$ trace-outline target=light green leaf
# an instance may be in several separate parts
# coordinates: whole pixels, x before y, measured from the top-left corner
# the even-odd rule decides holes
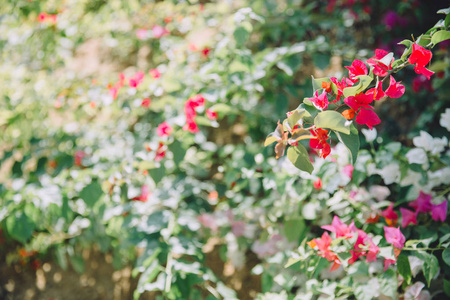
[[[437,11],[437,14],[446,14],[446,15],[450,14],[450,7],[448,8],[441,9]]]
[[[439,264],[438,260],[434,255],[426,253],[428,254],[425,257],[425,259],[423,267],[423,272],[424,276],[427,281],[428,288],[430,285],[432,280],[439,270]]]
[[[434,33],[431,38],[431,42],[434,44],[437,44],[443,41],[450,39],[450,33],[449,31],[441,30]]]
[[[335,131],[336,134],[340,142],[344,144],[349,151],[350,152],[351,160],[352,164],[355,164],[358,154],[360,146],[359,136],[359,132],[353,124],[350,127],[350,134],[346,134]]]
[[[284,231],[285,235],[289,242],[298,242],[299,239],[305,229],[305,222],[300,218],[291,218],[293,219],[289,219],[284,222]]]
[[[304,146],[299,143],[297,147],[291,146],[287,151],[287,156],[290,161],[299,169],[307,172],[311,174],[314,168],[311,162],[308,154],[307,151]]]
[[[359,79],[358,83],[356,86],[344,88],[343,90],[343,94],[345,98],[352,96],[354,96],[359,93],[363,91],[369,86],[372,81],[373,80],[371,76],[365,75],[359,75],[359,76],[354,77]]]
[[[306,115],[310,115],[309,114],[305,109],[297,109],[291,112],[293,113],[287,118],[287,122],[290,128],[289,129],[290,132],[296,124],[297,126],[297,122],[301,119]]]
[[[450,249],[445,249],[442,254],[442,258],[445,263],[450,266]]]
[[[330,78],[325,77],[321,78],[314,78],[314,76],[310,76],[312,77],[313,93],[317,90],[322,88],[322,82],[327,82],[327,83],[331,81]]]
[[[394,56],[393,52],[391,52],[389,53],[381,59],[379,60],[375,59],[373,60],[378,61],[387,66],[389,66]]]
[[[216,112],[220,114],[226,114],[230,113],[235,112],[235,109],[229,105],[223,103],[219,103],[214,105],[209,108],[210,110]]]
[[[348,124],[347,126],[347,119],[339,113],[335,111],[325,111],[317,114],[316,118],[314,119],[314,123],[316,127],[321,128],[325,128],[337,131],[344,133],[348,135],[350,134],[350,129]]]
[[[398,288],[397,277],[396,272],[392,269],[388,269],[379,277],[380,289],[381,293],[392,298],[392,299],[396,299],[397,297],[397,286]]]

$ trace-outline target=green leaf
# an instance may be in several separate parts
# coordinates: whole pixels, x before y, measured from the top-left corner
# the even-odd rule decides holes
[[[304,231],[305,229],[305,222],[300,218],[291,218],[293,219],[289,219],[284,222],[284,231],[285,235],[289,242],[297,242]]]
[[[311,174],[314,168],[311,162],[308,154],[307,151],[304,146],[299,143],[297,147],[291,146],[287,151],[287,156],[290,161],[299,169],[307,172]]]
[[[344,133],[348,135],[350,134],[350,132],[349,125],[346,125],[347,121],[347,119],[339,113],[335,111],[324,111],[319,113],[318,113],[314,120],[314,123],[316,127],[321,128],[326,128]]]
[[[431,42],[434,44],[437,44],[443,41],[450,39],[450,32],[448,31],[442,30],[434,33],[431,38]]]
[[[392,269],[388,269],[379,277],[380,285],[380,292],[385,295],[391,297],[392,299],[396,299],[397,293],[397,287],[398,285],[396,272]]]
[[[84,273],[85,265],[84,261],[82,257],[77,255],[72,255],[74,256],[70,256],[70,261],[75,271],[80,274]]]
[[[297,109],[291,112],[293,113],[287,118],[287,123],[289,126],[288,130],[291,131],[296,124],[297,126],[297,122],[301,119],[306,115],[310,115],[309,114],[305,109]]]
[[[163,164],[160,164],[162,165],[158,168],[153,168],[148,170],[149,175],[151,176],[155,183],[156,184],[160,182],[165,175],[165,168]]]
[[[434,255],[426,253],[428,254],[425,257],[425,259],[423,267],[423,273],[425,278],[427,282],[428,288],[430,285],[432,280],[439,270],[439,264],[438,260]]]
[[[386,56],[385,56],[379,60],[377,59],[373,59],[376,61],[378,61],[387,66],[389,66],[394,56],[393,52],[388,53]]]
[[[411,269],[408,258],[406,255],[400,254],[397,259],[397,268],[399,273],[406,281],[408,285],[411,283],[411,278],[412,274],[411,273]]]
[[[450,14],[448,14],[445,19],[444,24],[445,28],[448,28],[450,25]]]
[[[103,194],[103,191],[100,184],[96,181],[93,181],[84,188],[83,189],[80,193],[80,198],[83,199],[87,206],[92,208],[100,198]]]
[[[450,266],[450,249],[445,249],[442,254],[442,258],[445,263],[449,266]]]
[[[345,98],[352,96],[354,96],[359,93],[363,91],[369,86],[372,81],[373,80],[371,76],[365,75],[359,75],[359,76],[354,77],[359,79],[358,83],[356,86],[348,87],[343,89],[343,94]]]
[[[317,90],[322,88],[322,82],[327,82],[327,83],[331,81],[330,78],[325,77],[321,78],[314,78],[314,76],[310,76],[312,77],[313,93]]]
[[[249,37],[249,33],[244,27],[240,26],[236,28],[233,34],[234,37],[238,46],[239,46],[243,45],[248,38]]]
[[[214,105],[209,108],[210,110],[216,112],[220,114],[228,114],[236,111],[235,108],[234,108],[229,105],[223,103],[219,103]]]
[[[9,234],[15,239],[24,244],[28,241],[30,237],[31,237],[35,227],[35,223],[24,213],[17,213],[14,215],[9,216],[6,220],[6,227]]]
[[[352,164],[355,164],[358,154],[360,146],[359,133],[355,126],[352,124],[350,127],[350,134],[346,134],[335,131],[336,134],[340,142],[344,144],[350,153],[351,159]]]
[[[450,297],[450,281],[444,278],[443,288],[446,295]]]

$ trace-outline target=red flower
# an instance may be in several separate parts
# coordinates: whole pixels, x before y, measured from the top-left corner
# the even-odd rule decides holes
[[[83,158],[87,155],[86,154],[84,151],[80,150],[79,150],[75,153],[74,158],[74,162],[76,166],[82,166],[82,162]]]
[[[193,120],[188,120],[186,124],[183,126],[183,130],[191,132],[191,133],[195,133],[199,132],[199,129],[197,123]]]
[[[372,130],[373,126],[379,124],[381,121],[374,111],[371,109],[375,109],[370,105],[374,98],[372,91],[367,91],[369,92],[365,94],[361,93],[355,96],[351,96],[344,99],[344,102],[354,110],[357,112],[357,116],[355,120],[357,124],[363,125],[367,125]]]
[[[396,82],[393,76],[391,76],[390,79],[390,84],[387,90],[386,91],[386,95],[392,98],[398,98],[402,96],[405,92],[405,86],[400,84],[402,82]]]
[[[382,211],[380,215],[384,217],[386,221],[386,223],[390,226],[396,226],[398,218],[398,214],[393,210],[393,203],[391,203],[386,210]]]
[[[381,121],[374,111],[373,110],[365,109],[361,109],[358,114],[355,120],[357,124],[363,125],[367,125],[372,130],[373,126],[379,124]]]
[[[42,12],[40,14],[39,12],[38,19],[37,17],[38,22],[43,23],[45,20],[46,22],[46,19],[48,15],[46,13]]]
[[[343,96],[343,89],[347,87],[352,85],[353,82],[346,78],[342,78],[341,82],[338,81],[336,77],[331,77],[330,79],[336,86],[338,91],[336,97],[337,97],[336,101],[338,101],[340,100],[340,96]]]
[[[206,47],[204,47],[201,52],[204,57],[208,57],[208,55],[211,50],[210,48]]]
[[[329,249],[329,248],[331,244],[332,240],[328,233],[326,232],[325,231],[320,239],[314,239],[306,243],[312,248],[317,248],[319,250],[318,255],[325,258],[329,261],[333,261],[333,264],[331,268],[331,271],[338,269],[341,263],[339,259],[336,254]]]
[[[162,137],[165,136],[170,136],[171,133],[173,129],[172,128],[165,120],[163,123],[159,124],[159,126],[157,128],[157,132],[158,136]]]
[[[366,61],[370,66],[374,67],[373,72],[374,74],[378,76],[385,77],[388,73],[388,71],[392,69],[392,61],[394,60],[393,58],[388,67],[384,64],[376,60],[380,60],[385,57],[388,53],[387,51],[380,49],[376,49],[375,52],[375,56],[371,58]]]
[[[141,71],[140,71],[136,73],[135,74],[129,81],[129,86],[133,88],[137,88],[143,81],[145,74]]]
[[[188,99],[185,103],[185,109],[184,107],[186,118],[186,124],[183,128],[183,130],[188,131],[192,133],[195,133],[199,131],[198,125],[197,125],[195,121],[196,113],[195,109],[200,106],[204,105],[205,100],[202,95],[199,94],[195,96]]]
[[[401,225],[404,229],[406,227],[411,223],[417,225],[417,221],[416,216],[417,218],[417,212],[414,212],[404,208],[400,208],[400,211],[402,215],[402,221]]]
[[[355,59],[350,67],[344,67],[347,68],[349,71],[349,76],[350,80],[354,83],[358,81],[359,80],[354,77],[361,75],[367,75],[368,73],[366,65],[362,61]]]
[[[313,185],[316,190],[320,190],[322,187],[322,183],[321,178],[318,178],[313,184]]]
[[[318,156],[325,158],[330,154],[331,150],[331,149],[330,145],[326,142],[329,137],[328,136],[328,131],[324,129],[318,128],[314,130],[311,129],[310,131],[314,138],[310,139],[310,143],[309,144],[311,148],[318,149],[320,150],[320,155]]]
[[[416,64],[414,69],[417,74],[422,74],[428,78],[426,79],[430,79],[430,76],[434,74],[434,72],[427,69],[425,67],[430,61],[432,57],[432,52],[423,48],[423,47],[419,45],[414,43],[413,46],[413,50],[411,55],[408,59],[408,62],[412,64]]]

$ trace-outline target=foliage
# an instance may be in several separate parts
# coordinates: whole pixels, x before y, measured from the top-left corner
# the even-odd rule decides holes
[[[207,263],[209,243],[217,241],[222,259],[238,270],[248,263],[250,252],[259,258],[252,272],[261,276],[263,287],[256,298],[338,299],[413,296],[430,291],[437,299],[449,290],[448,244],[450,236],[443,205],[448,202],[449,171],[448,146],[449,115],[448,104],[448,8],[437,12],[444,19],[436,24],[435,7],[410,1],[253,1],[208,3],[167,1],[8,1],[0,9],[1,82],[0,125],[2,130],[0,152],[0,247],[8,248],[7,263],[54,259],[62,266],[84,272],[81,250],[93,247],[112,255],[115,268],[134,263],[133,276],[140,277],[134,298],[147,291],[157,291],[159,296],[170,299],[238,299],[245,291],[231,288]],[[329,262],[310,246],[324,231],[319,228],[331,223],[333,214],[369,234],[372,244],[380,248],[374,260],[348,262],[357,238],[352,229],[341,239],[333,231],[330,251],[343,267],[328,273]],[[386,94],[397,95],[401,79],[405,95],[395,101],[380,99],[374,110],[385,123],[376,126],[381,135],[361,129],[366,139],[360,139],[358,126],[351,125],[342,113],[345,101],[372,87],[381,87]],[[428,74],[423,68],[436,72],[429,80],[417,77],[412,68],[402,70],[394,81],[369,69],[361,75],[352,61],[365,61],[384,43],[396,48],[395,39],[428,30],[425,34],[400,43],[405,51],[371,59],[374,65],[388,65],[395,56],[389,75],[411,63],[416,66],[416,72]],[[404,209],[417,216],[400,229],[406,240],[400,255],[386,237],[384,226],[392,226]],[[344,65],[350,65],[353,82],[343,89],[339,103],[327,104],[338,97]],[[264,138],[286,111],[292,112],[266,142],[277,142],[278,151],[264,145]],[[433,50],[431,65],[411,53],[416,44]],[[412,202],[428,194],[425,212],[411,206]],[[400,111],[418,121],[400,122]],[[382,262],[396,262],[383,272]],[[307,148],[311,147],[322,152],[322,159]],[[406,18],[414,13],[419,22]],[[336,143],[328,143],[330,133]],[[369,109],[357,107],[355,113]],[[292,146],[281,156],[289,142]],[[310,98],[299,105],[298,99]],[[323,88],[328,98],[325,106]]]

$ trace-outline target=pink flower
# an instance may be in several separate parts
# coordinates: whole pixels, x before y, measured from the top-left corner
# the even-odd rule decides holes
[[[216,219],[213,215],[204,213],[206,214],[199,215],[197,219],[202,225],[203,226],[210,229],[215,232],[217,232],[219,227],[216,221]]]
[[[141,194],[138,196],[131,199],[131,200],[144,202],[148,201],[148,197],[149,197],[151,193],[149,187],[147,185],[143,185],[142,187],[141,185]]]
[[[157,128],[157,132],[158,136],[162,137],[165,136],[170,136],[171,133],[173,129],[172,128],[165,120],[163,123],[159,124]]]
[[[196,133],[200,131],[199,130],[198,126],[196,122],[192,120],[190,120],[183,126],[183,130],[186,131],[188,131],[192,133]]]
[[[207,109],[206,112],[207,117],[211,120],[215,120],[219,117],[218,116],[217,112],[213,111],[209,109]]]
[[[405,241],[405,237],[402,233],[399,226],[398,228],[384,226],[385,236],[387,242],[393,244],[394,247],[400,249],[404,248]]]
[[[343,171],[343,173],[351,179],[352,177],[353,172],[354,168],[352,164],[347,164],[349,165],[344,166]]]
[[[417,199],[409,204],[409,206],[415,209],[419,213],[427,213],[431,211],[432,207],[431,198],[432,198],[430,194],[426,194],[421,191]]]
[[[39,21],[37,22],[44,23],[42,22],[46,21],[47,18],[47,14],[43,12],[41,12],[41,14],[40,12],[37,19]]]
[[[355,122],[361,125],[367,125],[370,129],[374,128],[372,127],[381,123],[381,121],[377,115],[373,110],[367,109],[361,109],[358,114],[355,120]]]
[[[444,200],[441,204],[435,205],[433,205],[431,211],[433,220],[438,221],[444,222],[446,218],[447,214],[448,204],[447,200]]]
[[[404,208],[400,208],[400,210],[402,217],[402,221],[401,225],[404,229],[406,227],[411,223],[417,225],[417,221],[416,216],[417,218],[417,212],[414,212]]]
[[[317,108],[321,110],[326,110],[328,106],[329,101],[328,103],[327,95],[326,91],[322,92],[322,93],[319,97],[318,92],[317,90],[314,95],[314,97],[308,99],[314,104],[314,106]]]
[[[165,28],[158,25],[154,25],[152,29],[153,36],[156,38],[160,38],[161,37],[169,34],[169,31]]]
[[[142,101],[141,106],[147,108],[149,107],[151,103],[151,99],[149,98],[144,98]]]
[[[423,47],[415,43],[413,45],[413,49],[412,53],[408,59],[408,63],[415,64],[415,68],[414,69],[417,74],[422,74],[428,78],[426,79],[430,79],[430,76],[434,74],[435,73],[431,71],[425,68],[425,67],[430,61],[432,57],[432,52],[423,48]]]
[[[143,40],[147,38],[148,34],[148,33],[147,29],[139,29],[136,31],[136,35],[138,39]]]
[[[396,263],[396,260],[386,259],[385,258],[384,265],[384,271],[386,271],[390,265],[391,265]]]
[[[162,160],[165,157],[166,153],[166,149],[167,147],[161,142],[159,142],[159,145],[157,150],[156,151],[155,157],[155,161],[158,162]]]
[[[320,227],[323,229],[327,230],[331,232],[335,232],[336,234],[336,238],[343,237],[347,238],[345,239],[352,238],[354,234],[357,230],[355,226],[353,220],[349,226],[345,224],[340,220],[338,216],[334,216],[333,220],[331,225],[327,225]]]
[[[158,69],[154,68],[156,69],[151,69],[149,70],[149,74],[150,74],[152,78],[157,79],[161,77],[161,74]]]
[[[276,254],[279,250],[278,246],[277,248],[277,243],[283,239],[280,235],[276,234],[272,235],[268,241],[264,243],[259,242],[261,241],[256,241],[252,246],[252,251],[260,258],[262,258]]]
[[[398,215],[393,209],[393,203],[391,203],[386,210],[383,211],[379,214],[382,216],[386,219],[386,223],[390,226],[395,226],[397,223]]]
[[[392,98],[398,98],[402,96],[405,92],[405,86],[400,84],[402,82],[396,82],[393,76],[391,76],[390,79],[390,85],[386,91],[386,95]]]
[[[115,100],[117,97],[119,89],[119,88],[115,86],[110,88],[109,87],[109,92],[113,99]]]
[[[237,237],[243,236],[245,232],[246,225],[244,221],[232,221],[231,224],[231,230],[233,234]]]
[[[379,252],[379,247],[372,242],[372,240],[370,240],[369,250],[368,250],[366,258],[366,262],[369,262],[376,261],[376,257]]]
[[[412,90],[417,93],[422,89],[425,89],[432,93],[433,89],[433,88],[431,84],[431,81],[427,79],[428,78],[423,75],[419,75],[414,78],[412,82]]]
[[[133,88],[137,88],[143,81],[145,75],[142,71],[138,71],[140,72],[135,73],[133,77],[129,80],[129,86]]]
[[[318,255],[328,260],[333,262],[333,264],[330,271],[334,271],[334,270],[338,269],[341,264],[340,260],[339,259],[335,253],[329,249],[329,248],[331,244],[332,240],[328,233],[326,232],[325,231],[320,239],[314,239],[307,243],[311,248],[316,249],[317,246],[318,251],[319,249]]]
[[[392,69],[392,63],[394,59],[393,58],[388,67],[385,64],[378,61],[385,57],[388,53],[387,51],[380,49],[376,49],[375,52],[375,56],[371,58],[366,61],[370,66],[374,67],[373,72],[374,74],[378,76],[385,77],[388,73],[388,71]]]
[[[349,70],[349,74],[350,80],[355,83],[356,82],[359,80],[354,77],[361,75],[367,75],[368,73],[368,71],[366,65],[362,61],[355,59],[350,67],[344,67],[347,68]]]
[[[76,152],[74,156],[74,164],[77,166],[82,166],[82,162],[83,158],[87,155],[86,154],[84,151],[80,150],[76,151]]]
[[[336,101],[339,101],[341,96],[343,96],[343,89],[347,87],[352,85],[353,82],[346,78],[342,78],[341,82],[338,81],[336,77],[331,77],[330,79],[336,86],[338,91],[336,97],[337,97]]]

